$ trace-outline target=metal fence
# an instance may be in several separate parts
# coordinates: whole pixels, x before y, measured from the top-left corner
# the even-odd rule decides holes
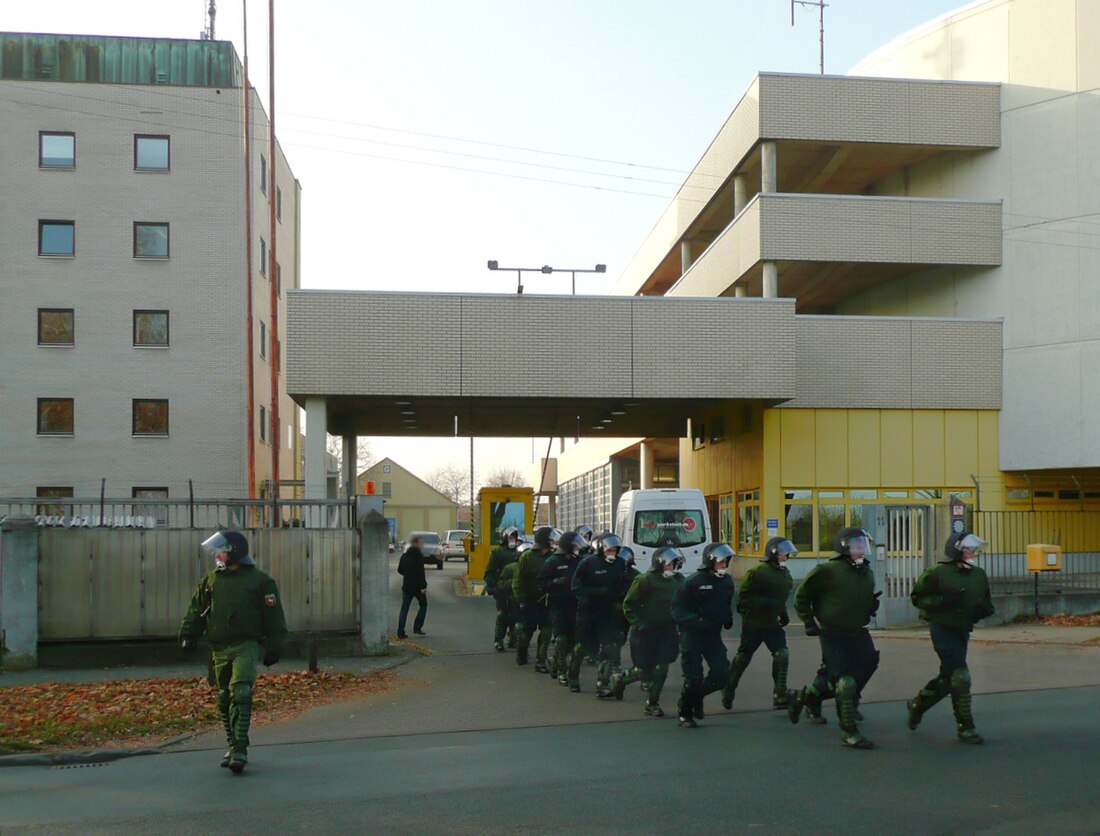
[[[355,528],[354,500],[237,499],[85,498],[15,498],[0,498],[0,516],[20,514],[34,516],[41,526],[62,528],[217,529],[225,527],[243,529],[308,527],[334,529]]]
[[[62,640],[166,638],[176,636],[182,617],[202,575],[213,567],[199,545],[208,533],[200,529],[161,529],[42,527],[39,539],[39,633],[41,641]],[[245,530],[258,564],[276,580],[291,632],[355,630],[359,622],[359,536],[357,530],[287,527]]]
[[[1029,544],[1044,544],[1061,545],[1063,552],[1062,571],[1039,573],[1038,592],[1085,591],[1100,590],[1100,511],[980,511],[974,513],[974,533],[989,542],[978,562],[986,570],[994,593],[1019,593],[1035,591],[1035,578],[1027,569],[1026,549]]]

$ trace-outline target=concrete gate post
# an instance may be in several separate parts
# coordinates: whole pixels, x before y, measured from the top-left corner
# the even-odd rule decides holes
[[[33,516],[6,516],[0,523],[0,668],[11,670],[37,668],[38,620],[38,528]]]
[[[388,550],[389,526],[384,516],[373,509],[358,517],[360,537],[360,631],[363,648],[368,655],[378,655],[386,653],[389,647],[388,583],[389,554]]]

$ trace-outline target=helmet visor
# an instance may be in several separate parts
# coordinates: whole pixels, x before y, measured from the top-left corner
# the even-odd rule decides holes
[[[782,557],[795,557],[799,554],[797,549],[790,540],[784,540],[775,546],[777,556]]]
[[[201,543],[201,548],[212,554],[221,551],[227,551],[229,546],[227,539],[222,532],[217,532]]]
[[[731,559],[736,556],[734,551],[729,545],[721,543],[714,546],[709,553],[709,557],[716,563],[723,562],[727,562]]]
[[[851,538],[848,544],[848,551],[851,556],[867,557],[871,555],[872,545],[869,538],[866,534],[862,533]]]
[[[978,555],[987,542],[971,533],[959,541],[957,546],[959,550],[964,552],[968,551],[972,552],[976,555]]]

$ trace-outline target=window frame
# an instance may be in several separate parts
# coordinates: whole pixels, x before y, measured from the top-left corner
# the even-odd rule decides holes
[[[132,314],[132,347],[142,349],[166,349],[170,347],[170,310],[166,309],[133,309]],[[165,341],[163,344],[155,343],[142,343],[138,342],[138,316],[145,314],[163,314],[166,320],[165,327]]]
[[[140,172],[166,173],[171,171],[171,136],[164,134],[134,134],[133,157],[133,171]],[[167,163],[166,167],[151,167],[139,165],[138,151],[139,143],[141,139],[164,140],[167,142]]]
[[[282,201],[281,188],[276,185],[275,189],[276,203],[276,219],[280,224],[282,220]]]
[[[268,352],[267,349],[267,330],[266,323],[262,320],[258,320],[259,326],[259,353],[261,359],[267,359]]]
[[[75,308],[37,308],[37,344],[39,347],[54,348],[71,348],[75,347]],[[70,328],[71,334],[71,340],[68,342],[44,342],[42,328],[42,315],[51,313],[69,313],[71,320]]]
[[[268,163],[265,156],[261,153],[260,155],[260,185],[261,191],[264,195],[268,195]]]
[[[268,411],[265,405],[260,404],[259,407],[259,414],[258,418],[259,422],[259,440],[263,443],[267,443],[267,433]]]
[[[170,499],[170,492],[168,486],[131,486],[131,499]],[[167,506],[158,505],[148,506],[155,513],[151,514],[141,514],[140,516],[153,516],[158,525],[168,525],[169,510]],[[150,491],[163,492],[163,496],[139,496],[139,491]],[[131,508],[135,516],[139,516],[136,512],[140,506],[135,503]]]
[[[260,254],[259,263],[260,275],[266,278],[267,276],[267,269],[268,253],[266,240],[260,235]]]
[[[132,241],[133,253],[133,258],[141,260],[162,261],[166,261],[170,259],[171,251],[171,243],[170,222],[164,221],[133,221]],[[138,227],[164,227],[166,232],[165,238],[166,250],[164,255],[140,255],[138,252]]]
[[[64,219],[38,219],[38,257],[60,259],[75,258],[75,221]],[[49,253],[43,252],[43,236],[44,228],[48,225],[68,225],[72,230],[72,247],[70,253]]]
[[[38,145],[38,165],[41,170],[48,170],[71,171],[76,169],[76,136],[75,131],[58,131],[40,130],[38,133],[39,138]],[[48,165],[43,162],[43,138],[48,136],[65,136],[72,137],[72,165]]]
[[[170,436],[170,402],[168,398],[133,398],[131,401],[131,433],[133,437],[156,438],[164,438]],[[137,420],[138,404],[161,403],[166,404],[166,416],[165,427],[163,431],[153,432],[138,432],[137,427]]]
[[[71,437],[75,436],[75,400],[71,397],[38,397],[36,401],[36,435],[42,437]],[[68,403],[70,406],[70,413],[71,425],[70,429],[63,431],[51,431],[42,429],[42,406],[47,403]]]
[[[46,485],[47,486],[36,486],[36,499],[74,499],[74,486]],[[36,514],[40,516],[55,516],[68,517],[72,515],[72,504],[51,504],[36,505]],[[60,491],[68,493],[42,493],[45,491]],[[50,509],[57,509],[57,513]]]

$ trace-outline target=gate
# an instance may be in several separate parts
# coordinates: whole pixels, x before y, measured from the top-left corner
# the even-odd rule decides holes
[[[41,641],[104,639],[157,639],[174,637],[200,577],[214,567],[199,545],[210,531],[194,529],[43,528],[39,533],[39,636]],[[245,531],[260,567],[277,581],[290,631],[356,631],[359,624],[359,531],[351,528],[262,528]]]
[[[909,598],[916,581],[932,561],[931,546],[934,517],[930,505],[882,505],[877,508],[875,537],[876,545],[876,572],[878,589],[883,593],[880,608],[875,621],[875,627],[916,622],[920,617]]]

